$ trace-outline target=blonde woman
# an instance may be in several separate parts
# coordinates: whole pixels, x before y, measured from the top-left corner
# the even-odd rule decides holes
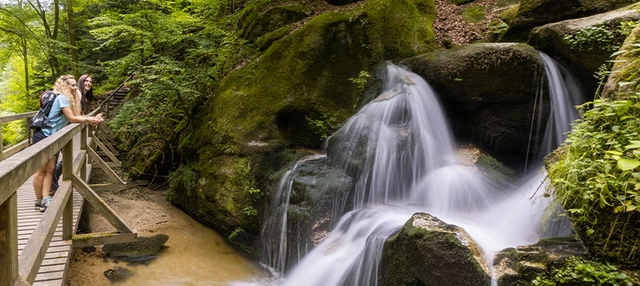
[[[54,86],[53,92],[57,95],[54,101],[48,116],[51,123],[51,127],[45,127],[35,132],[33,136],[33,142],[36,143],[58,131],[70,123],[86,123],[94,125],[102,121],[102,116],[90,117],[81,114],[81,109],[80,104],[76,98],[77,89],[77,85],[76,81],[72,75],[65,75],[58,78]],[[36,210],[45,211],[51,201],[51,197],[49,194],[55,162],[57,161],[58,153],[34,173],[33,184],[36,199],[35,204]]]

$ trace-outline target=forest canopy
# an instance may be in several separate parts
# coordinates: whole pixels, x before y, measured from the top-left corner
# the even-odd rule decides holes
[[[94,80],[94,93],[100,98],[118,86],[130,75],[136,75],[129,85],[149,98],[141,101],[134,109],[147,112],[136,116],[147,122],[158,122],[161,115],[168,114],[179,115],[194,108],[202,97],[210,94],[216,82],[235,65],[241,57],[250,56],[251,50],[247,54],[240,51],[242,43],[232,31],[234,17],[226,17],[240,7],[236,1],[207,0],[181,0],[177,1],[151,0],[106,1],[94,0],[76,1],[70,0],[4,0],[0,5],[0,115],[13,114],[37,110],[39,96],[44,90],[51,89],[55,78],[64,74],[72,74],[78,77],[82,74],[90,74]],[[26,135],[26,123],[3,124],[3,141],[6,146],[22,140]],[[137,135],[136,140],[146,135],[145,130],[131,130]],[[174,108],[168,111],[163,107],[169,103]],[[167,126],[159,129],[171,130],[175,126]],[[139,122],[132,122],[132,126],[140,126]]]

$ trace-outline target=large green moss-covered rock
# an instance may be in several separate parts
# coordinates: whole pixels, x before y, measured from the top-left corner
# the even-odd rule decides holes
[[[611,56],[622,44],[626,37],[619,28],[621,23],[640,20],[640,4],[634,4],[616,10],[587,17],[549,24],[533,29],[529,42],[534,47],[558,58],[567,65],[573,71],[583,84],[588,94],[594,95],[600,83],[594,75],[606,64],[611,60]]]
[[[367,71],[386,59],[397,59],[436,49],[437,44],[431,28],[435,13],[434,0],[374,0],[337,12],[329,12],[316,16],[299,29],[272,42],[260,57],[235,70],[223,79],[216,93],[199,110],[194,125],[183,138],[179,150],[187,162],[183,168],[192,171],[197,183],[186,182],[177,171],[172,179],[175,183],[171,190],[172,201],[191,215],[231,236],[239,244],[252,246],[259,233],[263,209],[272,192],[267,183],[267,178],[291,161],[286,148],[303,147],[319,147],[325,136],[323,132],[334,129],[353,113],[360,97],[361,89],[349,79],[358,77],[361,71]]]
[[[263,12],[259,10],[253,12],[253,9],[245,14],[246,15],[240,22],[239,27],[241,36],[251,42],[253,42],[261,36],[279,29],[288,24],[299,21],[307,17],[305,6],[299,5],[293,5],[291,6],[277,6]]]
[[[385,242],[379,269],[378,285],[387,285],[462,286],[467,285],[472,286],[491,285],[491,274],[483,251],[471,238],[464,229],[454,225],[447,224],[428,214],[422,213],[416,213],[410,219],[398,233],[392,236]]]
[[[530,123],[534,106],[534,100],[539,84],[536,78],[545,67],[537,51],[527,44],[503,43],[493,43],[491,44],[473,44],[449,50],[429,53],[404,60],[402,63],[406,65],[414,72],[422,76],[434,88],[447,112],[455,133],[460,138],[476,144],[486,151],[498,150],[502,153],[527,152],[530,130]],[[545,98],[545,104],[541,107],[544,112],[548,112],[548,104]]]
[[[569,19],[573,19],[592,15],[609,11],[637,2],[636,0],[564,0],[560,1],[556,0],[522,0],[519,6],[517,15],[509,25],[509,29],[501,38],[502,41],[526,41],[530,32],[534,27],[541,26],[545,24],[557,22]]]

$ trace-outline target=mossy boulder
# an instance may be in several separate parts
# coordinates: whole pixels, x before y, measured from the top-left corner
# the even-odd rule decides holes
[[[538,52],[530,45],[511,43],[492,43],[488,44],[474,44],[439,52],[434,52],[403,60],[402,63],[421,76],[434,88],[447,112],[455,134],[459,139],[476,144],[489,152],[499,150],[502,154],[522,152],[526,152],[528,148],[530,129],[530,121],[533,115],[534,100],[539,83],[536,79],[544,65]],[[547,99],[541,107],[545,119],[548,112]]]
[[[640,68],[640,61],[636,61],[640,54],[637,51],[637,45],[640,44],[640,24],[638,24],[624,42],[619,51],[628,51],[626,52],[622,52],[616,56],[609,76],[602,90],[601,96],[604,98],[620,99],[624,99],[639,92],[638,71]]]
[[[233,234],[239,244],[254,245],[259,234],[263,210],[273,192],[266,182],[268,177],[292,161],[284,160],[289,149],[298,147],[317,148],[323,143],[323,132],[336,129],[339,123],[352,115],[360,99],[361,90],[349,78],[357,78],[361,71],[367,71],[386,59],[398,59],[437,49],[437,44],[431,28],[435,14],[434,0],[373,0],[341,11],[324,13],[312,18],[300,28],[273,42],[260,57],[233,71],[222,80],[215,94],[201,106],[188,133],[183,135],[179,150],[188,167],[192,169],[198,182],[190,192],[179,184],[171,190],[174,203],[194,217],[221,230],[224,235]],[[176,183],[185,181],[175,177]]]
[[[383,247],[378,279],[378,285],[415,285],[436,286],[491,285],[491,274],[483,251],[472,239],[464,229],[454,225],[447,224],[435,217],[425,213],[415,213],[397,234],[388,238]]]
[[[301,20],[307,17],[306,9],[305,6],[299,5],[293,5],[289,6],[277,6],[262,12],[259,8],[252,9],[245,13],[239,23],[240,36],[246,39],[250,42],[255,42],[257,39],[266,34],[277,30],[287,25]]]
[[[518,41],[523,42],[527,40],[530,32],[534,27],[541,26],[545,24],[584,17],[609,11],[637,2],[636,0],[564,0],[560,1],[556,0],[521,0],[519,6],[517,16],[509,24],[509,28],[501,38],[501,41]]]
[[[573,71],[583,84],[588,94],[595,94],[600,82],[593,76],[608,63],[613,53],[619,49],[626,37],[619,28],[621,23],[640,20],[640,4],[634,4],[616,10],[587,17],[549,24],[533,29],[529,42],[533,46],[540,50],[557,57]]]
[[[566,259],[573,256],[582,257],[586,255],[586,250],[580,241],[572,236],[567,237],[545,238],[532,245],[504,249],[495,255],[493,264],[494,276],[499,286],[529,285],[531,280],[553,268],[563,264]]]

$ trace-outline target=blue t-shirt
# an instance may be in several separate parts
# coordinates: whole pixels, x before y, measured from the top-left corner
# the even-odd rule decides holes
[[[69,122],[65,115],[62,113],[62,109],[66,107],[71,107],[67,99],[62,93],[56,96],[50,111],[48,117],[51,123],[51,128],[43,128],[42,131],[45,136],[49,136],[54,133],[58,131],[64,127],[69,124]]]

